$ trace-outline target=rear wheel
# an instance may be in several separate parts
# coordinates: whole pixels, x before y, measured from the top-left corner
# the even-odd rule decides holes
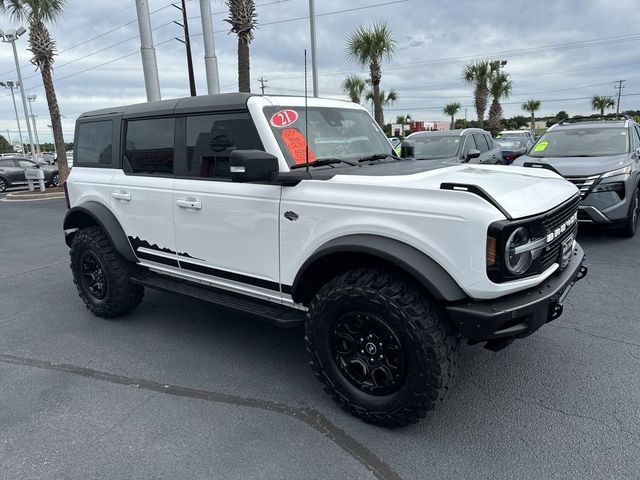
[[[131,283],[130,278],[133,272],[134,265],[124,259],[114,247],[110,240],[100,227],[92,227],[78,231],[74,237],[71,247],[71,267],[75,283],[79,293],[87,308],[99,317],[112,318],[132,310],[138,306],[142,299],[144,291],[142,286]]]
[[[56,173],[52,174],[49,182],[50,186],[54,187],[58,187],[59,185],[59,175],[56,171]]]
[[[2,178],[0,178],[0,192],[4,192],[8,186],[7,182]]]
[[[625,236],[630,238],[634,236],[637,230],[638,225],[640,217],[640,188],[636,188],[632,202],[630,208],[630,212],[624,227],[623,228],[623,233]]]
[[[439,403],[452,384],[456,368],[458,339],[439,307],[420,286],[400,272],[363,268],[344,273],[324,285],[312,300],[305,325],[306,343],[312,368],[327,392],[348,412],[368,422],[383,426],[397,427],[417,422]]]

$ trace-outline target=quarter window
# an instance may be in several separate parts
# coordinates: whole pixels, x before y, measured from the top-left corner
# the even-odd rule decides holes
[[[189,177],[210,178],[230,178],[229,159],[231,152],[237,149],[242,150],[264,150],[257,131],[248,113],[239,113],[237,114],[225,114],[194,116],[188,117],[186,123],[187,173]]]
[[[125,154],[133,173],[173,175],[175,119],[171,118],[157,119],[133,120],[128,122],[126,129]]]
[[[113,123],[111,120],[88,122],[79,124],[78,131],[78,137],[76,149],[76,166],[89,166],[93,167],[98,166],[110,167],[113,163],[113,153],[112,149],[113,135]]]

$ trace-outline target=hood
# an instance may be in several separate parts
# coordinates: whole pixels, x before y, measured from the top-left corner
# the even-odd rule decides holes
[[[507,166],[479,165],[465,164],[402,175],[351,175],[337,174],[328,181],[333,182],[378,185],[382,187],[389,187],[439,190],[442,183],[453,183],[474,185],[480,187],[492,197],[514,218],[520,218],[538,214],[551,209],[567,200],[578,193],[578,189],[572,184],[549,170]]]
[[[575,176],[591,176],[620,168],[630,163],[629,154],[622,155],[593,157],[543,157],[539,158],[526,156],[521,156],[513,162],[513,165],[522,165],[526,162],[544,163],[548,164],[557,170],[561,175],[570,177]]]

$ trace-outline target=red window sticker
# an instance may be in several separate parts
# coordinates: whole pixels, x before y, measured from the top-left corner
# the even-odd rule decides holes
[[[273,114],[270,120],[271,125],[279,128],[286,127],[294,123],[298,119],[298,115],[296,111],[289,109],[284,109]]]
[[[294,128],[288,128],[282,131],[282,137],[293,159],[296,164],[301,164],[307,162],[307,143],[302,133]],[[309,147],[308,152],[308,161],[311,162],[315,160],[315,156]]]

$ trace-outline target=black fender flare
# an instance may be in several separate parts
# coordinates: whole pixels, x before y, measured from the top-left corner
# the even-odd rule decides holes
[[[94,201],[89,201],[72,208],[66,213],[63,225],[65,232],[65,242],[70,247],[76,229],[85,228],[90,226],[97,225],[101,227],[121,255],[128,261],[137,263],[138,260],[122,227],[111,211],[101,203]],[[68,234],[67,230],[74,230]]]
[[[406,272],[413,277],[427,289],[433,297],[439,300],[450,302],[462,300],[468,296],[446,270],[439,264],[423,252],[403,242],[382,236],[363,234],[355,234],[334,239],[321,246],[307,259],[298,272],[291,288],[292,296],[295,300],[300,297],[301,282],[307,270],[315,263],[322,258],[335,253],[361,253],[380,258]]]

